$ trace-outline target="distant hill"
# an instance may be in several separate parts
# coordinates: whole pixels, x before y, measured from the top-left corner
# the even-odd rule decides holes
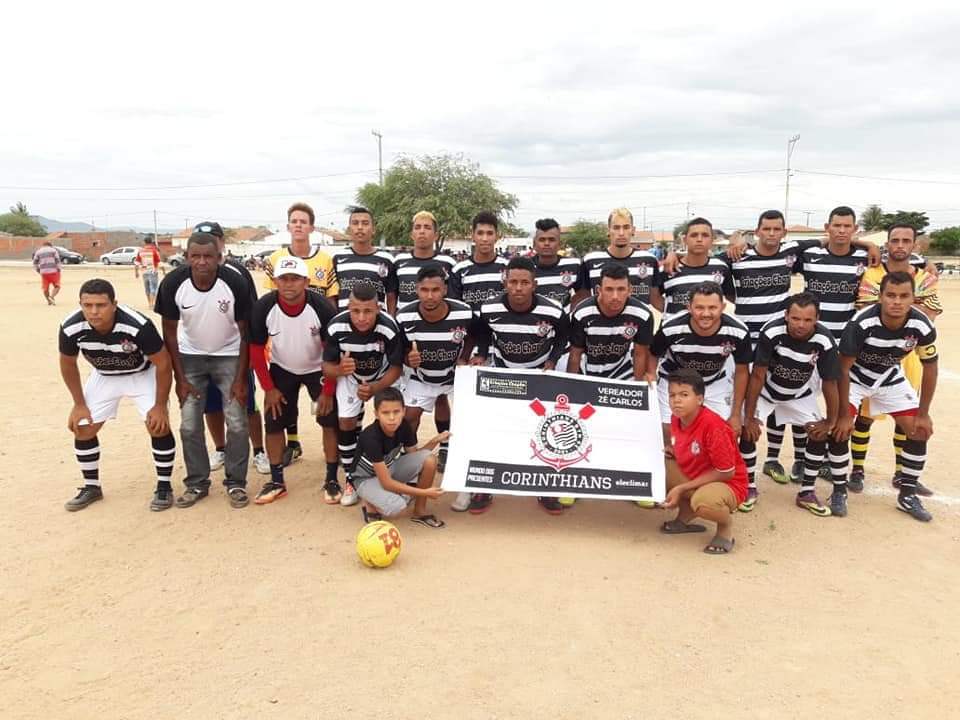
[[[91,231],[95,228],[89,224],[81,222],[62,222],[50,219],[40,216],[30,216],[36,221],[46,228],[47,232],[86,232]]]

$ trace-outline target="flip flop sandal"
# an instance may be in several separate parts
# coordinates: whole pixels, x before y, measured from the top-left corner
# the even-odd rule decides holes
[[[666,534],[675,534],[698,533],[706,531],[706,527],[702,525],[693,523],[684,523],[678,520],[673,520],[662,523],[660,531]]]
[[[735,544],[735,539],[728,539],[715,536],[703,550],[704,553],[714,555],[721,555],[730,553]]]
[[[436,518],[434,515],[430,514],[429,515],[417,516],[412,517],[410,521],[435,529],[440,529],[445,527],[445,522]]]
[[[369,523],[383,520],[382,514],[377,512],[367,510],[366,507],[361,507],[362,513],[365,525]]]

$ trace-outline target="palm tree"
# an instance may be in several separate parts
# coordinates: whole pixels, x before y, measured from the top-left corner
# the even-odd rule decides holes
[[[863,212],[861,216],[861,225],[866,232],[871,232],[883,229],[885,217],[881,207],[875,204],[871,204]]]

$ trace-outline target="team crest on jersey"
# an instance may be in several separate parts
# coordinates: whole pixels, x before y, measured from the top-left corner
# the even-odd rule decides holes
[[[728,340],[723,343],[721,347],[722,356],[726,357],[730,356],[734,352],[735,345],[733,342]]]
[[[916,348],[918,341],[918,337],[911,335],[909,335],[904,338],[904,349],[909,352]]]
[[[690,448],[692,455],[699,455],[701,450],[700,445],[698,441],[694,440],[691,444]]]
[[[325,272],[323,268],[317,268],[314,273],[315,277],[318,281],[322,281],[323,280],[325,276]]]
[[[788,267],[792,267],[796,264],[797,259],[796,255],[791,255],[784,257],[784,264]]]
[[[588,461],[592,448],[584,423],[597,411],[589,403],[582,406],[579,411],[574,412],[570,405],[568,396],[560,394],[556,396],[554,408],[552,412],[537,398],[528,406],[540,419],[530,443],[533,457],[559,471],[583,461]]]
[[[377,269],[377,271],[380,277],[386,277],[389,272],[387,265],[383,263],[379,263]]]
[[[574,275],[570,271],[566,270],[561,273],[560,278],[561,284],[565,287],[570,287],[574,282]]]
[[[649,268],[645,264],[637,265],[637,273],[639,278],[645,278],[649,272]]]
[[[218,301],[218,308],[221,313],[226,314],[229,310],[231,302],[232,301],[224,299]]]
[[[712,273],[712,281],[718,285],[722,285],[723,281],[723,273],[719,270]]]
[[[628,322],[624,324],[623,335],[627,340],[633,339],[636,335],[638,331],[638,326],[634,323]]]
[[[127,338],[122,341],[121,346],[121,350],[125,353],[130,354],[138,350],[138,346],[130,339]]]
[[[546,337],[550,332],[552,328],[552,325],[549,321],[543,320],[538,323],[537,330],[537,334],[541,337]]]
[[[461,343],[466,338],[467,332],[465,328],[460,326],[454,328],[451,332],[451,341],[455,343]]]

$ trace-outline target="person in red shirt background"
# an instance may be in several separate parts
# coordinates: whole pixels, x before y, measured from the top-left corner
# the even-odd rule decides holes
[[[153,238],[146,238],[143,245],[138,252],[135,258],[134,268],[136,277],[142,276],[145,293],[147,297],[148,305],[151,309],[154,307],[159,283],[159,270],[161,258]]]
[[[705,389],[702,377],[692,369],[682,368],[668,376],[668,394],[671,411],[671,434],[672,446],[665,449],[667,495],[662,507],[679,509],[676,518],[663,524],[660,530],[668,535],[706,531],[706,527],[692,522],[697,517],[717,523],[716,534],[703,550],[709,554],[728,554],[734,545],[732,516],[747,496],[747,475],[746,466],[739,452],[736,437],[725,419],[703,405]]]

